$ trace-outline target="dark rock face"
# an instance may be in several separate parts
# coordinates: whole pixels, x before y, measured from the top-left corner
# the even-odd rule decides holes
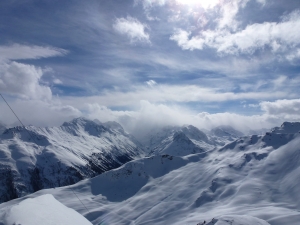
[[[123,129],[118,123],[110,123],[106,126],[83,118],[77,118],[59,127],[50,128],[22,127],[16,127],[8,129],[0,136],[0,203],[8,201],[43,189],[59,187],[73,184],[86,178],[94,177],[106,171],[120,167],[121,165],[141,156],[142,150],[131,137]]]
[[[45,167],[37,166],[26,170],[17,171],[13,170],[9,167],[0,168],[0,203],[8,201],[46,188],[51,188],[71,185],[84,179],[94,177],[106,171],[117,168],[133,159],[133,157],[126,155],[119,155],[115,157],[109,156],[110,155],[105,156],[97,154],[93,154],[87,161],[86,167],[67,167],[59,163],[46,165]]]
[[[14,199],[19,197],[17,188],[15,184],[16,171],[12,171],[10,168],[6,167],[0,170],[0,178],[1,176],[0,185],[1,187],[0,202],[10,201],[8,200]]]

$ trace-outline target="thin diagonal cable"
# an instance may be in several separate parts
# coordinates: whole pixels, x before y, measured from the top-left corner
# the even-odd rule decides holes
[[[19,118],[14,111],[10,106],[1,93],[0,94],[1,96],[4,101],[16,117],[23,126],[30,136],[33,139],[32,135],[30,133],[26,128],[25,126]],[[71,190],[76,197],[88,212],[89,214],[90,212],[87,208],[79,198],[72,188],[71,186],[70,188]]]
[[[72,188],[71,186],[70,188],[73,193],[81,203],[88,212],[89,214],[90,212],[85,205],[80,199],[77,195]]]
[[[13,113],[21,124],[25,127],[21,120],[19,118],[14,111],[10,106],[1,93],[0,94],[1,96],[4,101]]]
[[[27,130],[25,126],[14,111],[5,99],[1,93],[0,94],[1,96],[4,101],[15,116],[21,124],[25,129],[29,135],[32,139],[33,141],[34,139],[31,133]]]

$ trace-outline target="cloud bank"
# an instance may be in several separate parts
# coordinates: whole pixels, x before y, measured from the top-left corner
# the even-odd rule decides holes
[[[43,70],[41,68],[26,64],[14,62],[10,62],[8,63],[4,63],[0,64],[0,89],[2,93],[6,93],[12,95],[18,96],[22,98],[39,99],[43,99],[50,100],[52,96],[52,92],[50,88],[46,86],[40,84],[40,80],[43,74]]]

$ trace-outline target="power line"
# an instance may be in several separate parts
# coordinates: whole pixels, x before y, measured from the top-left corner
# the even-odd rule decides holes
[[[1,93],[0,94],[1,96],[4,101],[13,113],[21,124],[25,127],[21,120],[19,118],[14,111],[10,106]]]
[[[33,137],[31,133],[27,130],[25,126],[14,111],[5,99],[1,93],[0,94],[1,96],[4,101],[13,113],[18,120],[28,133],[32,139],[33,141]],[[79,201],[88,212],[89,214],[90,212],[87,208],[79,198],[70,185],[70,188],[73,193]],[[32,162],[34,166],[35,165],[32,160],[31,157],[30,158]],[[27,149],[26,149],[29,154],[30,154]],[[45,157],[43,158],[49,158],[47,157],[43,156]]]
[[[14,111],[5,99],[1,93],[0,94],[1,96],[4,101],[15,116],[21,124],[25,129],[26,131],[32,139],[33,140],[34,139],[31,133],[27,130],[25,126]]]
[[[73,187],[70,188],[73,193],[81,203],[88,212],[89,214],[90,212],[80,199],[77,195],[72,188]]]

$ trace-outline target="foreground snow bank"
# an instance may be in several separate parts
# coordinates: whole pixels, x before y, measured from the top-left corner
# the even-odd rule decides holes
[[[12,207],[5,209],[6,211],[0,219],[0,225],[11,225],[15,224],[22,225],[58,225],[92,225],[88,220],[74,210],[67,207],[58,201],[50,194],[46,194],[35,198],[30,198],[12,206]]]

